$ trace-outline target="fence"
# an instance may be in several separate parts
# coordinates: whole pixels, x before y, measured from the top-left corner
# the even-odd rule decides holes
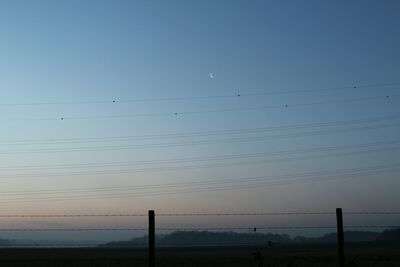
[[[78,232],[117,231],[122,231],[129,232],[133,231],[144,232],[148,231],[148,240],[147,244],[148,250],[148,266],[155,267],[156,247],[156,231],[235,231],[248,230],[252,232],[259,232],[265,230],[336,230],[337,234],[337,259],[339,267],[345,266],[344,242],[344,229],[380,229],[399,228],[399,225],[347,225],[343,224],[343,216],[381,216],[400,215],[400,212],[374,211],[355,211],[343,212],[340,207],[333,212],[269,212],[247,213],[164,213],[156,214],[154,210],[149,210],[147,214],[58,214],[36,215],[32,214],[22,215],[14,214],[4,215],[0,215],[0,218],[73,218],[102,217],[114,218],[117,217],[137,217],[148,218],[148,227],[122,228],[117,227],[99,228],[0,228],[0,233],[9,232]],[[213,227],[156,227],[156,217],[227,217],[270,216],[318,216],[322,216],[329,215],[336,216],[336,224],[332,225],[272,226],[251,226],[225,227],[221,226]],[[23,244],[7,245],[7,247],[36,247],[40,248],[47,247],[93,247],[98,244],[92,243],[82,243],[78,244],[74,243],[47,243],[45,244]],[[224,242],[212,243],[192,243],[185,245],[198,246],[227,246],[230,244]],[[128,244],[126,245],[120,244],[116,247],[139,247],[143,245]],[[252,245],[244,243],[236,243],[233,245]],[[181,246],[186,244],[180,244]]]

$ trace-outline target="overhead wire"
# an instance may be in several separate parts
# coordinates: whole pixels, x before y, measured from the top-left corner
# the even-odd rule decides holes
[[[209,145],[229,143],[237,143],[260,142],[266,140],[277,139],[294,138],[307,137],[321,135],[328,135],[363,130],[369,130],[382,129],[394,127],[399,127],[400,123],[394,123],[390,124],[370,125],[365,126],[326,130],[312,131],[297,133],[280,134],[274,135],[237,137],[214,139],[200,140],[196,140],[176,142],[149,143],[145,144],[128,144],[122,145],[100,146],[69,147],[55,148],[27,149],[10,149],[1,151],[0,154],[31,153],[55,153],[88,152],[118,150],[128,150],[156,148],[178,147],[204,145]]]
[[[232,179],[214,180],[188,183],[182,187],[179,183],[174,184],[170,184],[171,188],[167,188],[168,185],[164,185],[161,189],[144,189],[148,191],[134,193],[134,192],[128,193],[126,188],[115,193],[102,192],[101,194],[94,192],[90,194],[70,196],[62,196],[30,197],[28,201],[30,202],[34,201],[67,200],[98,199],[115,198],[142,197],[158,196],[162,195],[217,191],[230,190],[239,190],[255,188],[268,185],[268,186],[289,184],[294,183],[301,183],[313,181],[327,181],[337,179],[350,179],[360,176],[364,176],[380,174],[387,172],[398,171],[400,168],[400,164],[393,164],[389,165],[382,165],[364,168],[358,168],[329,171],[325,171],[302,173],[294,175],[281,175],[260,177]],[[21,202],[27,201],[27,198],[4,198],[0,203]],[[131,190],[142,190],[139,188],[131,188]]]
[[[275,157],[285,155],[312,153],[332,152],[340,150],[347,150],[379,147],[371,151],[376,151],[398,149],[396,145],[400,144],[400,140],[391,140],[389,141],[385,141],[354,144],[350,145],[328,146],[317,147],[288,150],[274,151],[254,153],[238,154],[230,154],[200,157],[175,158],[169,159],[143,160],[137,161],[106,162],[92,163],[61,164],[55,165],[26,165],[8,166],[0,167],[0,170],[9,171],[18,170],[16,171],[27,170],[32,171],[34,170],[71,169],[89,168],[121,167],[143,165],[186,163],[200,162],[213,161],[213,162],[217,161],[241,159],[249,159],[267,157]],[[370,150],[363,150],[360,152],[367,152]]]
[[[231,94],[215,95],[180,96],[168,97],[137,98],[135,99],[121,99],[116,97],[106,100],[82,100],[60,101],[49,101],[27,102],[0,103],[0,106],[29,106],[52,105],[70,105],[93,104],[115,104],[122,103],[145,102],[177,101],[198,100],[206,100],[222,98],[254,97],[275,95],[294,94],[334,91],[356,91],[365,88],[371,88],[394,87],[399,86],[400,82],[393,82],[391,83],[375,83],[354,85],[331,87],[307,89],[283,90],[277,91],[249,92],[245,91],[241,92],[236,92]]]
[[[309,150],[301,151],[289,151],[286,153],[280,155],[294,155],[299,154],[299,156],[291,157],[277,158],[271,157],[273,158],[262,158],[268,155],[252,155],[249,157],[238,158],[234,157],[228,160],[232,160],[247,158],[252,159],[251,161],[232,161],[224,162],[228,158],[222,158],[223,162],[215,163],[216,161],[221,160],[217,158],[213,159],[213,163],[199,164],[195,165],[148,167],[132,169],[102,169],[100,168],[121,167],[114,165],[96,167],[102,170],[84,170],[69,172],[43,173],[15,173],[3,174],[0,179],[15,178],[53,177],[72,176],[104,175],[120,175],[137,173],[167,171],[210,168],[219,168],[233,165],[236,166],[245,166],[270,163],[279,162],[283,162],[303,160],[308,160],[317,158],[319,159],[342,156],[347,156],[370,153],[376,153],[400,150],[400,146],[393,146],[368,149],[362,149],[350,146],[347,148],[337,148],[334,150],[325,150],[328,154],[317,154],[324,150],[318,151]],[[204,162],[207,158],[203,158],[198,162]],[[304,155],[304,153],[313,153],[310,155]],[[253,159],[253,158],[261,157],[261,159]],[[346,151],[340,151],[340,149],[344,149]],[[49,168],[48,171],[55,168]],[[339,150],[339,152],[335,152],[335,150]],[[42,168],[38,170],[46,170]],[[130,166],[128,163],[126,167]],[[195,163],[197,161],[191,161]]]
[[[297,124],[285,125],[279,125],[264,127],[233,129],[226,129],[207,131],[184,132],[178,133],[155,134],[137,135],[114,136],[96,137],[86,137],[64,138],[50,139],[52,138],[42,139],[27,139],[4,142],[0,142],[0,145],[40,145],[58,143],[73,143],[100,142],[107,141],[107,142],[135,140],[168,139],[181,138],[204,137],[219,135],[253,134],[263,132],[271,132],[289,130],[298,130],[314,128],[344,126],[352,126],[355,124],[378,123],[382,123],[385,121],[395,121],[400,119],[400,115],[394,115],[390,116],[386,116],[346,120],[342,120],[323,122],[318,122]]]
[[[400,94],[392,94],[390,95],[385,95],[364,97],[352,98],[347,98],[339,100],[333,100],[319,101],[300,103],[284,103],[280,105],[271,105],[254,107],[244,107],[226,108],[203,110],[181,111],[177,110],[169,112],[149,113],[124,114],[112,115],[104,115],[82,116],[64,116],[41,118],[20,118],[4,119],[0,119],[0,122],[15,122],[19,121],[23,122],[30,121],[54,121],[59,120],[63,121],[70,120],[88,120],[128,118],[140,117],[165,116],[172,116],[196,114],[219,113],[230,112],[249,111],[269,109],[286,109],[290,107],[301,107],[319,105],[323,105],[358,102],[376,100],[390,99],[394,97],[398,97]]]

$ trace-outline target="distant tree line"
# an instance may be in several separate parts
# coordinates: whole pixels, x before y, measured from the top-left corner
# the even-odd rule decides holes
[[[251,232],[247,233],[229,232],[190,231],[176,231],[169,234],[157,235],[156,240],[156,245],[161,246],[190,246],[227,245],[237,246],[244,245],[254,245],[273,246],[279,244],[302,244],[309,243],[322,244],[335,243],[337,238],[336,233],[329,233],[319,237],[308,237],[300,236],[292,237],[283,234],[261,233]],[[366,242],[392,244],[400,244],[400,228],[396,229],[392,229],[381,232],[357,231],[344,231],[345,242]],[[127,241],[115,241],[100,245],[109,247],[116,246],[147,246],[147,235],[141,237],[133,238]],[[10,240],[0,238],[0,247],[8,247],[26,243],[26,241]]]
[[[275,244],[290,244],[313,243],[335,243],[337,238],[336,233],[332,233],[326,234],[320,237],[311,237],[297,236],[292,238],[288,235],[284,235],[268,233],[267,234],[259,233],[216,232],[199,231],[178,231],[168,234],[156,236],[156,245],[165,246],[178,246],[201,245],[265,245],[269,246]],[[367,242],[400,243],[400,229],[392,229],[381,232],[357,231],[345,231],[345,242]],[[103,245],[105,246],[147,246],[147,236],[144,236],[126,241],[115,241]]]

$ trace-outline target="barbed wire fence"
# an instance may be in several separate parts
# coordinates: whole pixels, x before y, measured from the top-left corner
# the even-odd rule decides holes
[[[335,212],[326,211],[318,212],[253,212],[231,213],[226,212],[216,213],[161,213],[157,214],[152,210],[147,213],[120,213],[98,214],[0,214],[0,218],[17,218],[21,219],[38,218],[77,218],[100,217],[110,218],[125,217],[135,217],[148,218],[148,227],[108,227],[86,228],[80,227],[76,228],[54,227],[36,228],[32,227],[26,228],[0,228],[0,233],[33,232],[117,232],[132,232],[141,233],[146,236],[147,231],[147,242],[139,244],[124,242],[113,242],[103,245],[96,242],[87,242],[83,243],[71,242],[50,242],[12,243],[0,244],[0,248],[84,248],[90,247],[105,248],[109,247],[118,248],[142,248],[147,247],[149,256],[149,266],[154,266],[155,258],[155,251],[156,247],[196,247],[263,246],[271,245],[267,239],[263,242],[247,242],[239,241],[235,242],[222,240],[217,242],[191,240],[191,242],[178,242],[167,244],[156,243],[156,231],[160,233],[188,231],[195,232],[233,232],[262,233],[266,230],[274,231],[281,230],[336,230],[337,236],[338,262],[340,266],[344,266],[344,240],[345,230],[370,229],[380,229],[382,230],[400,228],[400,223],[396,225],[366,224],[343,224],[343,217],[350,216],[396,216],[400,215],[399,211],[349,211],[343,212],[339,207]],[[253,217],[255,216],[259,217],[286,216],[336,216],[336,223],[327,225],[257,225],[235,226],[226,226],[222,225],[202,227],[163,227],[165,226],[156,227],[156,218],[170,217]]]

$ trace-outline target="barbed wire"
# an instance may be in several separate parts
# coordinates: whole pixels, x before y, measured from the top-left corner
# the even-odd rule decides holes
[[[8,248],[33,247],[37,248],[56,247],[88,247],[102,249],[107,249],[127,247],[145,248],[149,247],[147,243],[133,244],[128,243],[124,244],[109,242],[103,243],[97,243],[93,244],[89,243],[81,243],[77,244],[73,243],[72,244],[66,243],[30,244],[10,244],[0,245],[0,248]],[[173,243],[167,243],[157,244],[157,248],[179,247],[184,246],[186,247],[191,246],[265,246],[267,241],[265,242],[236,242],[197,242],[185,243],[181,242]]]
[[[185,227],[179,228],[156,228],[156,230],[175,231],[205,231],[234,230],[249,230],[253,232],[256,232],[260,230],[290,230],[313,229],[336,229],[337,226],[268,226],[254,227],[248,227],[196,227],[190,228]],[[386,225],[351,225],[347,226],[344,226],[344,228],[399,228],[400,226]]]
[[[183,216],[287,216],[310,215],[334,215],[337,213],[326,211],[320,212],[271,212],[237,213],[164,213],[156,214],[156,216],[174,217]],[[343,212],[343,214],[350,215],[400,215],[400,212],[394,211],[350,211],[348,212]]]
[[[337,213],[326,211],[322,211],[320,212],[255,212],[221,213],[159,213],[154,215],[157,217],[189,217],[212,216],[290,216],[323,215],[334,215]],[[55,218],[78,217],[147,217],[149,214],[141,213],[122,213],[118,214],[0,214],[0,218]],[[346,212],[343,212],[343,214],[348,215],[400,215],[400,211],[350,211]]]
[[[250,230],[255,232],[259,230],[284,230],[319,229],[336,229],[336,226],[249,226],[245,227],[164,227],[156,228],[156,230],[161,231],[210,231],[233,230]],[[51,232],[51,231],[70,232],[77,231],[75,232],[84,231],[147,231],[149,228],[2,228],[0,232]],[[344,226],[344,228],[400,228],[400,225],[350,225],[348,226]]]
[[[400,212],[393,211],[351,211],[349,212],[343,212],[343,214],[354,215],[400,215]]]
[[[94,244],[11,244],[9,245],[0,245],[0,248],[4,249],[11,248],[9,249],[16,248],[41,248],[54,247],[58,247],[62,248],[63,247],[68,248],[77,247],[81,248],[82,247],[97,247],[100,245]],[[133,245],[130,247],[134,247]]]
[[[0,218],[56,218],[75,217],[142,217],[149,216],[146,214],[25,214],[2,214],[4,215],[0,215]]]
[[[77,231],[75,232],[84,231],[146,231],[149,229],[145,228],[19,228],[11,229],[13,228],[10,228],[6,229],[0,229],[0,232],[50,232],[54,231],[67,232],[72,232]]]
[[[128,243],[126,244],[122,244],[110,242],[106,242],[104,243],[98,243],[94,244],[88,243],[89,244],[84,243],[76,244],[74,243],[70,244],[66,243],[32,244],[8,244],[0,245],[0,248],[4,249],[7,248],[42,248],[59,247],[72,248],[76,247],[80,248],[83,247],[101,249],[126,248],[148,248],[148,243],[132,244]],[[197,242],[185,243],[181,242],[171,243],[166,243],[156,244],[157,248],[182,247],[201,247],[224,246],[264,246],[269,245],[267,239],[264,243],[259,241],[255,242]],[[272,242],[276,244],[281,242]]]

